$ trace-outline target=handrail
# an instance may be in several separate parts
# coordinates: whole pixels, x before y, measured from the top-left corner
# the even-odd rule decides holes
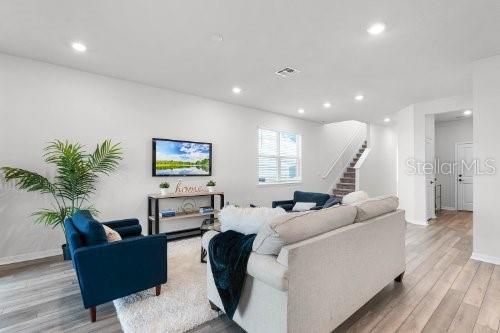
[[[324,179],[328,177],[334,169],[336,165],[343,156],[347,149],[352,145],[354,141],[360,133],[363,128],[363,126],[360,126],[350,139],[336,159],[328,170],[322,177]]]

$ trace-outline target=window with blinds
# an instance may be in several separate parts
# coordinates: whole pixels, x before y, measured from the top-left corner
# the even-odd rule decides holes
[[[264,129],[258,129],[258,180],[259,184],[296,182],[301,180],[301,135],[291,133]]]

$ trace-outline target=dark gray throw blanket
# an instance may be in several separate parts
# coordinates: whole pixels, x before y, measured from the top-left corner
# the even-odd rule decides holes
[[[232,319],[240,298],[243,285],[246,274],[247,264],[252,248],[253,242],[256,236],[255,234],[245,235],[232,230],[220,233],[211,239],[209,245],[209,258],[214,281],[223,304],[226,315]]]

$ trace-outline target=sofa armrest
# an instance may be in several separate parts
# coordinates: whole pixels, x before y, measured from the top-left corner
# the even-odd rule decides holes
[[[257,254],[256,252],[251,252],[247,265],[247,274],[279,290],[286,291],[288,288],[288,268],[277,262],[276,257],[277,256]],[[205,233],[202,238],[202,247],[207,250],[211,239],[219,233],[219,232],[211,230]],[[209,266],[211,261],[207,261]]]
[[[102,222],[102,224],[107,226],[111,228],[111,229],[115,229],[117,228],[130,226],[139,225],[139,220],[136,218],[132,218],[128,219],[116,220],[106,222]]]
[[[273,201],[272,204],[272,208],[280,207],[284,205],[292,205],[293,208],[294,201],[292,200],[280,200],[278,201]]]
[[[265,255],[252,252],[249,258],[247,266],[247,274],[279,290],[284,291],[288,290],[288,268],[277,262],[276,256],[270,255]]]
[[[80,248],[74,252],[73,260],[79,283],[85,308],[87,308],[138,292],[166,282],[167,278],[167,235],[153,235],[151,236],[130,239]]]

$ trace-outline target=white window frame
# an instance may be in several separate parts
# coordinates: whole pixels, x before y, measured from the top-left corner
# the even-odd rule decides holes
[[[258,180],[258,185],[261,186],[275,185],[288,184],[297,184],[302,182],[302,135],[298,133],[294,133],[289,131],[273,129],[260,126],[257,130],[257,180],[259,177],[259,160],[261,157],[276,158],[277,160],[277,170],[278,180],[271,182],[261,182]],[[259,138],[259,134],[260,130],[272,131],[277,133],[277,155],[260,155]],[[298,140],[298,152],[297,156],[281,156],[281,133],[287,134],[291,134],[297,136]],[[298,176],[297,179],[291,180],[281,180],[281,159],[297,159],[298,163],[297,164],[298,171],[297,169]]]

